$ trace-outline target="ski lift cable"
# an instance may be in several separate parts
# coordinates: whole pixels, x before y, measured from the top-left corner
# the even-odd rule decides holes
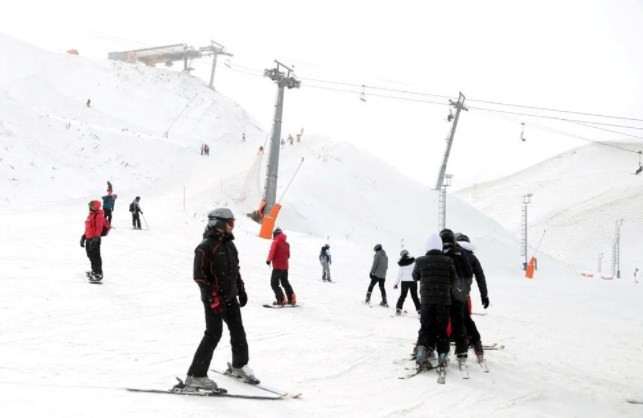
[[[393,96],[374,93],[369,93],[369,96],[399,100],[414,102],[432,104],[440,105],[445,106],[449,106],[449,103],[433,101],[409,98],[397,96]],[[318,86],[314,85],[308,84],[302,85],[302,88],[313,88],[337,92],[353,94],[360,94],[361,92],[356,90],[340,89],[323,86]]]
[[[635,153],[640,153],[640,151],[634,150],[627,148],[608,142],[589,138],[579,135],[567,132],[559,129],[553,128],[543,125],[532,122],[520,122],[513,118],[505,116],[485,113],[480,113],[482,115],[499,119],[502,119],[511,123],[523,123],[527,126],[530,126],[534,128],[554,133],[572,138],[579,139],[583,141],[589,142],[618,149],[626,152]]]

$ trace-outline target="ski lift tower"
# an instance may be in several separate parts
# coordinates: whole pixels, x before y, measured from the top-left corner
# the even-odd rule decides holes
[[[232,57],[234,55],[226,51],[224,46],[216,42],[211,40],[211,45],[206,47],[199,48],[199,51],[204,55],[213,55],[213,59],[211,72],[209,84],[209,89],[215,90],[213,86],[214,75],[216,70],[217,60],[219,55],[228,56]]]
[[[620,229],[623,224],[624,219],[619,219],[621,220],[616,221],[615,236],[613,246],[612,269],[612,273],[616,278],[620,278]]]
[[[439,232],[446,228],[446,190],[451,184],[451,179],[454,175],[445,174],[445,178],[441,187],[439,197],[438,230]]]
[[[531,197],[534,196],[530,193],[522,196],[522,209],[521,216],[522,214],[521,231],[521,254],[524,258],[523,270],[526,270],[528,263],[528,211],[527,207],[531,202]]]
[[[294,77],[292,69],[275,60],[276,68],[268,69],[264,70],[264,76],[268,77],[276,83],[278,87],[275,107],[273,127],[272,127],[270,151],[265,184],[265,198],[266,204],[264,213],[270,213],[276,202],[276,194],[278,174],[279,157],[284,95],[285,88],[291,89],[301,87],[301,82]]]

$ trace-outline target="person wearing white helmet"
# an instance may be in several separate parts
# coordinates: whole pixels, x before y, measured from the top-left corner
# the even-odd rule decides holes
[[[224,321],[229,329],[232,354],[232,361],[228,373],[249,383],[259,384],[253,372],[247,365],[249,360],[248,345],[242,320],[240,308],[246,305],[248,298],[240,272],[238,252],[233,242],[234,238],[233,233],[235,219],[231,210],[227,208],[218,208],[208,213],[208,223],[203,235],[203,241],[195,248],[194,270],[193,277],[200,289],[201,297],[205,313],[206,329],[187,374],[185,390],[190,391],[218,389],[216,383],[207,376],[213,353],[222,335]]]

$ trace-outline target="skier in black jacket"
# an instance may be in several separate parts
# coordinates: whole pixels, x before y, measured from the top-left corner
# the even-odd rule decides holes
[[[472,277],[473,272],[467,256],[457,243],[455,238],[455,234],[449,229],[444,229],[439,233],[443,243],[443,253],[452,259],[453,261],[458,279],[452,289],[452,301],[450,311],[451,330],[452,328],[451,338],[456,344],[455,353],[459,362],[465,362],[467,357],[468,345],[466,335],[465,320],[466,302],[469,295],[470,284],[467,284],[467,278]]]
[[[427,363],[431,352],[436,348],[439,356],[439,367],[445,367],[449,350],[449,344],[447,336],[447,325],[449,318],[450,306],[453,302],[451,295],[451,289],[457,279],[453,260],[442,252],[442,242],[439,236],[434,233],[428,239],[426,245],[426,255],[416,258],[415,265],[412,275],[413,279],[420,282],[421,324],[416,349],[416,359],[418,366],[423,367]]]
[[[242,321],[240,307],[246,306],[247,298],[243,280],[240,275],[239,259],[232,232],[235,220],[232,211],[226,208],[218,208],[208,213],[208,224],[203,235],[203,241],[195,248],[194,271],[194,280],[200,288],[201,298],[205,311],[206,329],[187,374],[186,390],[194,391],[200,388],[214,390],[218,389],[216,383],[208,378],[207,374],[214,351],[222,335],[223,321],[227,324],[230,334],[232,353],[232,362],[230,371],[233,375],[251,383],[259,383],[251,369],[247,365],[249,357],[246,336]]]
[[[488,309],[489,301],[486,280],[484,272],[478,259],[475,255],[469,237],[463,234],[458,234],[457,239],[458,243],[469,259],[477,284],[481,297],[481,301],[484,309]],[[465,326],[470,345],[472,345],[477,356],[482,357],[484,353],[479,332],[475,323],[471,317],[471,302],[469,297],[467,304],[467,308],[465,311]],[[472,278],[468,278],[470,287],[472,283]]]

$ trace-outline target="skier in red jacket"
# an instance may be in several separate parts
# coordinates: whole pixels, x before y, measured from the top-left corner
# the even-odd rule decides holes
[[[296,296],[288,280],[288,260],[290,256],[289,245],[286,241],[287,237],[278,226],[273,232],[273,240],[266,264],[270,265],[272,262],[273,268],[271,279],[271,286],[275,294],[276,300],[273,305],[283,305],[287,304],[296,305]],[[285,297],[280,285],[281,283],[285,291]]]
[[[89,201],[89,213],[85,223],[85,233],[82,235],[80,243],[81,247],[85,247],[87,255],[91,263],[91,272],[87,272],[90,280],[99,281],[103,279],[102,260],[100,252],[101,239],[104,223],[104,213],[101,209],[101,203],[97,200]]]

